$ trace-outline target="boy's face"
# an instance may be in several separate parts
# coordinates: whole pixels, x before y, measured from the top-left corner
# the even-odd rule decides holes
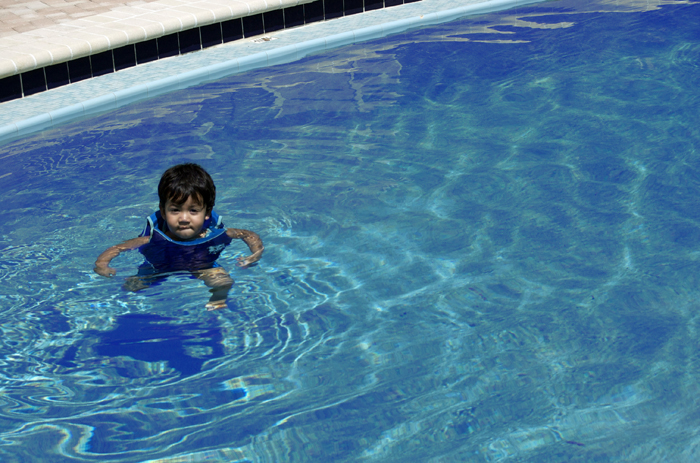
[[[210,212],[199,202],[189,196],[183,204],[176,204],[169,200],[166,201],[164,208],[161,208],[161,213],[167,225],[166,235],[172,239],[178,241],[183,241],[195,239],[200,236],[204,222],[210,218]]]

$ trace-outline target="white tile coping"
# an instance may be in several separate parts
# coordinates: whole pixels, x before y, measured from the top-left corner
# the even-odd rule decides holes
[[[326,30],[339,31],[342,19],[355,18],[355,24],[359,24],[357,17],[388,10],[395,12],[402,7],[411,7],[420,14],[352,30],[331,34],[294,43],[285,40],[264,42],[269,46],[267,50],[246,55],[182,72],[177,72],[179,60],[209,51],[216,54],[217,46],[177,58],[162,60],[128,69],[135,73],[140,73],[151,64],[161,63],[175,69],[176,73],[136,85],[109,91],[95,98],[82,100],[81,96],[91,94],[95,88],[89,88],[92,82],[119,74],[126,75],[124,71],[90,79],[32,96],[50,98],[48,94],[72,86],[73,99],[77,90],[78,103],[61,106],[57,109],[43,112],[19,121],[0,126],[0,144],[49,128],[81,118],[112,110],[142,100],[202,83],[216,80],[238,73],[268,66],[291,62],[312,54],[355,43],[383,37],[415,28],[447,22],[461,17],[488,13],[539,2],[544,0],[487,0],[433,12],[421,12],[431,5],[453,5],[460,0],[424,0],[420,2],[360,14],[321,23],[316,23],[299,28],[286,30],[291,33],[302,33],[317,24],[322,25],[332,23]],[[13,102],[17,106],[28,97],[0,105],[0,125],[6,108],[13,114]],[[116,80],[125,81],[117,76]],[[62,100],[71,100],[70,96]],[[275,42],[281,42],[277,47]],[[370,21],[361,21],[365,24]]]
[[[314,0],[192,0],[176,2],[169,0],[161,0],[140,5],[120,7],[110,11],[38,29],[6,36],[0,38],[0,78],[67,61],[197,27],[307,3]]]

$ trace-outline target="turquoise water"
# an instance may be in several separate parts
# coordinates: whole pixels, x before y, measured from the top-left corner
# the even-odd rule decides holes
[[[421,29],[185,90],[0,146],[0,330],[0,459],[4,462],[141,461],[383,461],[695,461],[698,457],[698,283],[700,272],[700,6],[696,4],[633,7],[555,2]],[[174,275],[161,284],[135,294],[120,289],[142,260],[135,251],[112,261],[119,274],[110,280],[91,272],[95,257],[108,246],[136,236],[157,204],[156,187],[161,173],[176,162],[198,162],[211,172],[218,188],[217,207],[227,226],[258,231],[267,249],[257,267],[235,268],[235,258],[248,250],[242,242],[231,245],[219,261],[236,281],[227,309],[207,313],[208,288],[185,275]]]

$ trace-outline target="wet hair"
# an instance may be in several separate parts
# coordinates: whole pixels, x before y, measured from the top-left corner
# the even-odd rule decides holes
[[[210,175],[199,165],[192,163],[187,163],[174,166],[165,171],[159,183],[158,190],[160,209],[164,208],[169,199],[172,203],[179,204],[186,202],[189,197],[203,205],[207,211],[211,211],[214,207],[216,194],[216,188]]]

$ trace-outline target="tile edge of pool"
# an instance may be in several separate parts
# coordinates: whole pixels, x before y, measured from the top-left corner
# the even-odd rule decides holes
[[[143,83],[122,90],[110,91],[97,97],[29,117],[0,127],[0,145],[42,130],[47,129],[82,118],[110,111],[126,105],[199,84],[216,80],[239,73],[269,66],[293,62],[315,53],[319,53],[344,46],[384,37],[420,27],[428,26],[455,20],[461,17],[496,12],[514,7],[543,2],[547,0],[488,0],[481,2],[391,21],[329,35],[275,48],[222,62],[203,66],[196,69]]]

